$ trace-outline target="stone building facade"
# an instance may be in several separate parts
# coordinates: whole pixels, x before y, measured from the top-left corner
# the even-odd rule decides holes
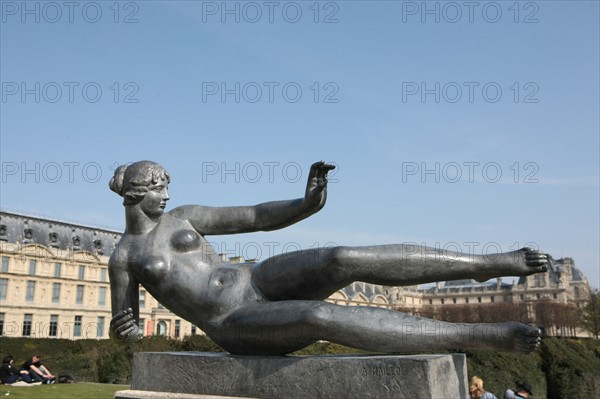
[[[0,212],[0,255],[2,259],[0,274],[0,335],[7,336],[51,337],[72,339],[89,338],[108,338],[111,315],[110,286],[108,279],[108,259],[121,237],[122,232],[17,213]],[[583,308],[590,298],[590,288],[587,280],[572,258],[564,258],[551,262],[548,273],[522,277],[507,284],[501,279],[480,283],[470,280],[461,280],[437,283],[435,287],[421,289],[417,286],[403,287],[390,287],[356,282],[330,296],[326,301],[349,306],[373,306],[401,310],[419,314],[425,309],[449,308],[455,305],[507,303],[523,305],[530,317],[535,317],[535,308],[539,303],[568,305]],[[140,291],[140,329],[144,335],[156,334],[177,337],[203,332],[166,309],[141,286]],[[239,256],[227,260],[232,263],[244,262]]]
[[[111,318],[111,294],[108,276],[108,259],[123,234],[117,231],[12,212],[0,212],[0,256],[2,260],[0,272],[0,336],[80,339],[85,338],[106,339],[109,335],[109,325]],[[144,289],[140,287],[140,314],[139,327],[143,335],[165,335],[176,337],[203,333],[198,328],[167,310]],[[391,307],[382,287],[364,283],[356,283],[332,295],[328,300],[333,303],[355,306],[359,305]],[[228,259],[232,263],[245,261],[239,257]]]
[[[512,306],[504,306],[504,310],[510,310],[510,314],[503,315],[508,319],[534,323],[544,328],[545,334],[553,336],[588,336],[587,332],[580,327],[575,319],[578,316],[564,312],[578,313],[578,309],[583,309],[590,299],[590,289],[588,281],[571,257],[551,261],[547,273],[541,273],[515,279],[507,284],[502,277],[485,282],[477,282],[473,280],[459,280],[436,283],[434,287],[419,289],[415,287],[383,287],[394,308],[405,312],[428,317],[435,317],[452,314],[452,310],[471,306],[471,314],[476,308],[478,312],[497,312],[503,309],[501,303]],[[495,305],[495,307],[478,307],[476,306]]]
[[[479,283],[474,280],[459,280],[436,284],[436,286],[428,289],[421,290],[424,305],[438,306],[459,304],[482,304],[504,302],[502,303],[525,304],[530,307],[541,301],[546,301],[559,304],[570,304],[578,308],[583,308],[590,298],[590,288],[587,280],[581,270],[577,268],[573,259],[569,257],[551,261],[547,273],[540,273],[520,278],[509,283],[505,283],[502,278]]]
[[[121,232],[15,213],[0,212],[0,254],[2,261],[0,272],[0,335],[75,339],[88,338],[108,338],[111,315],[111,296],[108,275],[108,259],[121,237]],[[178,337],[199,332],[194,326],[165,309],[148,293],[142,288],[140,292],[140,329],[144,335],[160,334]]]

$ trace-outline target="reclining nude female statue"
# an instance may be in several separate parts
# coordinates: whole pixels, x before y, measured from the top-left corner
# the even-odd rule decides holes
[[[319,211],[326,202],[327,174],[335,166],[319,161],[311,166],[304,198],[263,203],[253,206],[224,207],[182,206],[165,213],[170,177],[164,168],[152,161],[140,161],[117,169],[109,187],[124,198],[126,228],[108,263],[112,297],[111,336],[132,341],[139,337],[139,284],[168,309],[202,329],[211,339],[232,354],[257,355],[282,355],[302,348],[318,340],[324,340],[370,351],[394,353],[455,349],[493,349],[526,353],[535,349],[540,339],[540,329],[516,322],[471,324],[446,322],[422,318],[383,308],[335,305],[323,300],[354,281],[391,286],[413,285],[438,281],[471,278],[481,281],[500,276],[523,276],[547,270],[548,256],[542,252],[528,248],[490,256],[456,253],[421,247],[419,251],[402,244],[355,247],[336,247],[309,249],[274,256],[256,263],[229,264],[223,261],[213,250],[204,236],[276,230],[291,225]]]

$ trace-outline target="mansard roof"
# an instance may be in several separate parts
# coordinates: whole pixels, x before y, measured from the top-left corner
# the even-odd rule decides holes
[[[381,286],[379,286],[367,283],[358,282],[354,282],[354,283],[346,287],[341,290],[347,297],[351,299],[356,297],[357,295],[361,294],[366,297],[369,301],[373,301],[375,297],[380,296],[386,297]]]
[[[480,284],[473,279],[463,279],[459,280],[446,281],[443,286],[446,288],[462,286],[469,286],[473,285]]]
[[[506,283],[500,282],[499,284],[496,279],[489,280],[484,282],[478,282],[474,280],[470,279],[464,279],[460,280],[447,281],[439,288],[435,287],[431,287],[423,290],[425,292],[446,291],[469,290],[476,290],[505,289],[509,289],[513,285]]]
[[[585,275],[584,275],[579,268],[577,268],[573,259],[574,258],[567,257],[554,260],[551,256],[550,259],[548,270],[549,281],[553,284],[558,284],[560,280],[562,275],[570,268],[570,278],[569,282],[578,281],[586,281]],[[526,277],[520,277],[518,284],[521,285],[526,283]]]
[[[105,255],[110,255],[121,237],[123,232],[97,227],[89,226],[15,212],[0,211],[0,242],[4,242],[24,244],[36,244],[57,249],[80,251],[86,251],[94,254]]]
[[[572,281],[582,281],[586,280],[586,279],[582,271],[573,264],[572,269]]]

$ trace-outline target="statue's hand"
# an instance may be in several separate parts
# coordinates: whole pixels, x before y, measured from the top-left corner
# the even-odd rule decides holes
[[[327,176],[329,171],[335,168],[335,165],[324,163],[322,160],[311,165],[309,174],[305,196],[305,201],[308,206],[312,208],[315,207],[319,209],[324,206],[326,198]]]
[[[132,309],[129,308],[120,312],[111,319],[110,328],[110,334],[111,338],[116,338],[120,340],[124,340],[130,342],[135,341],[140,338],[140,333],[137,322],[134,318]]]

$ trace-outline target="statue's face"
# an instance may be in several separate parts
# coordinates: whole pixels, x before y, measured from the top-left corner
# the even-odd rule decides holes
[[[157,184],[149,186],[146,194],[139,205],[144,213],[151,218],[156,218],[162,215],[166,206],[166,203],[170,198],[168,194],[168,181],[162,178]]]

